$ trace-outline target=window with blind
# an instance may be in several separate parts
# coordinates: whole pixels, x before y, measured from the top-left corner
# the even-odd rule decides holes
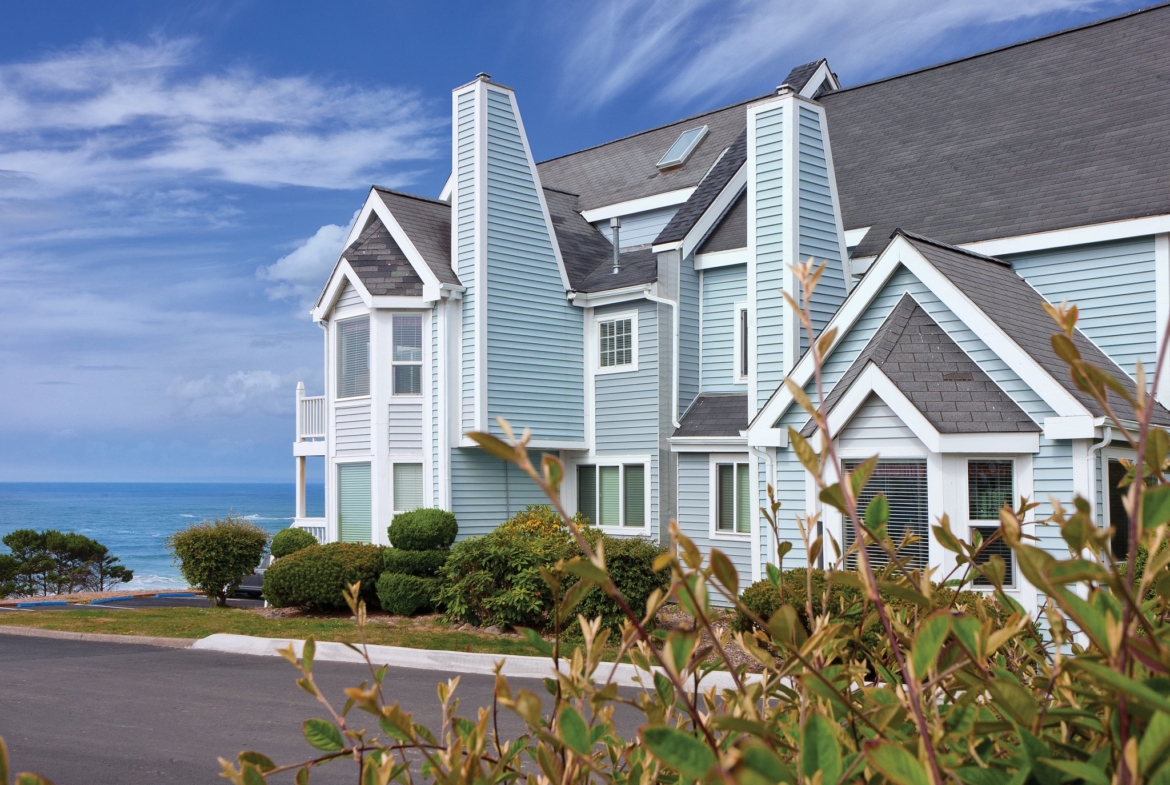
[[[895,461],[879,461],[869,481],[858,498],[858,511],[862,515],[870,502],[880,494],[886,497],[890,510],[887,532],[895,545],[901,545],[907,535],[917,536],[917,541],[901,549],[898,556],[910,569],[926,569],[929,562],[929,519],[927,473],[926,461],[917,460]],[[876,567],[888,564],[888,556],[878,544],[866,546],[870,563]],[[848,550],[857,540],[850,520],[843,520],[843,545]],[[857,554],[851,554],[846,561],[847,568],[856,569],[858,565]],[[845,466],[846,471],[853,471],[862,461],[846,461]]]
[[[620,465],[582,465],[577,467],[578,511],[594,525],[610,527],[644,527],[646,523],[646,509],[645,466],[641,464],[624,464]]]
[[[338,336],[338,398],[343,398],[370,395],[369,335],[369,317],[360,317],[337,322]]]
[[[633,320],[628,318],[599,321],[599,366],[604,369],[632,365],[634,361],[633,338]]]
[[[1004,587],[1014,587],[1014,564],[1012,552],[1000,535],[999,512],[1006,505],[1010,507],[1014,499],[1014,462],[1010,460],[970,460],[967,465],[968,517],[972,531],[978,532],[982,540],[981,548],[975,559],[976,564],[986,564],[994,554],[1000,556],[1006,564]],[[991,587],[991,582],[978,574],[972,584],[979,587]]]
[[[342,542],[356,542],[367,543],[371,542],[372,528],[371,503],[371,463],[345,463],[338,465],[338,497],[339,537]]]
[[[716,504],[715,515],[717,531],[732,533],[751,533],[751,520],[750,477],[748,463],[716,464]]]
[[[393,316],[392,325],[392,339],[393,395],[421,395],[422,363],[422,316],[418,314],[398,314]]]
[[[738,336],[737,379],[746,381],[749,365],[749,349],[748,336],[749,332],[748,313],[746,306],[742,306],[737,309],[738,317]]]
[[[393,468],[393,504],[395,513],[406,512],[423,507],[423,468],[421,463],[394,463]]]

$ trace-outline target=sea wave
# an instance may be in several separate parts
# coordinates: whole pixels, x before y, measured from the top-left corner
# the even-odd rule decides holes
[[[153,574],[136,575],[133,580],[125,584],[120,584],[114,588],[121,590],[138,590],[187,588],[187,581],[177,576]]]

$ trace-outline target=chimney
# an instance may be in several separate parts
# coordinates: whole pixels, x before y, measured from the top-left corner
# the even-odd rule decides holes
[[[620,272],[620,233],[621,219],[618,217],[611,217],[610,222],[613,246],[613,265],[612,274],[616,274]]]

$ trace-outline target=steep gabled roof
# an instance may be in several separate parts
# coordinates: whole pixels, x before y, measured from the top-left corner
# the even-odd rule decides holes
[[[687,410],[678,427],[672,437],[739,437],[741,432],[747,428],[748,420],[748,403],[746,394],[702,394],[697,397]]]
[[[737,199],[696,251],[700,253],[708,253],[747,247],[747,203],[745,190]]]
[[[404,253],[383,224],[376,216],[371,216],[371,220],[358,238],[343,252],[342,257],[347,260],[370,295],[377,296],[387,295],[420,297],[423,293],[423,282]]]
[[[460,281],[451,264],[451,208],[449,203],[375,186],[375,191],[405,232],[441,284],[460,285]]]
[[[702,181],[694,192],[676,213],[654,241],[655,245],[682,241],[746,161],[746,128],[735,140]]]
[[[578,210],[578,197],[574,194],[546,187],[544,191],[553,226],[572,289],[579,292],[595,292],[657,281],[657,258],[647,247],[621,253],[621,271],[616,275],[612,274],[613,245],[591,224],[584,219]]]
[[[804,88],[816,73],[820,66],[827,61],[823,58],[810,63],[799,65],[793,68],[781,83],[781,85],[786,86],[798,93]]]
[[[830,413],[869,364],[877,366],[932,424],[939,433],[1040,432],[1041,428],[965,353],[910,295],[906,293],[826,397],[824,411]],[[804,436],[812,436],[816,424],[810,419],[801,431]]]

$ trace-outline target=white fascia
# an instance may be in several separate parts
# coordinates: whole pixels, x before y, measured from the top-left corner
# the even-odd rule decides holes
[[[745,247],[730,250],[697,254],[695,256],[694,266],[696,270],[703,270],[742,264],[746,264],[750,255],[749,249]]]
[[[1040,433],[1028,433],[1012,432],[941,434],[881,369],[871,363],[854,381],[829,414],[828,421],[830,433],[839,434],[872,394],[880,397],[931,453],[1009,453],[1014,454],[1035,453],[1039,451]],[[808,442],[817,451],[823,448],[821,435],[818,431]]]
[[[868,226],[844,231],[845,245],[851,249],[858,246],[872,227]]]
[[[692,186],[636,199],[616,203],[582,211],[581,215],[589,224],[607,220],[614,217],[618,217],[684,204],[696,190],[696,186]]]
[[[343,256],[335,267],[327,285],[311,313],[313,320],[319,322],[326,319],[338,300],[342,289],[347,281],[355,288],[366,307],[371,309],[375,307],[373,298],[347,260]]]
[[[747,452],[747,436],[735,437],[719,436],[721,437],[673,437],[668,440],[670,444],[672,452],[679,453]]]
[[[888,246],[846,299],[822,334],[837,330],[832,343],[827,349],[826,357],[834,351],[897,269],[904,265],[1026,383],[1030,386],[1059,417],[1083,417],[1091,414],[1078,400],[1021,348],[959,289],[923,257],[905,237],[898,236]],[[780,385],[749,425],[749,444],[753,446],[774,446],[775,437],[766,435],[775,429],[771,427],[793,403],[793,398],[785,385]],[[812,355],[808,352],[788,375],[802,390],[813,377]]]
[[[527,444],[527,449],[550,450],[582,451],[590,448],[586,441],[546,439],[532,438]],[[459,438],[458,446],[462,448],[482,448],[479,444],[465,435]]]
[[[657,282],[650,284],[640,284],[592,293],[582,292],[570,292],[568,296],[572,304],[583,308],[604,306],[644,299],[648,293],[657,296]]]
[[[683,258],[689,256],[702,242],[734,202],[747,185],[747,171],[745,162],[720,192],[715,199],[683,239],[681,245],[681,253]],[[668,243],[663,246],[654,246],[654,250],[667,247]]]
[[[1158,215],[1061,229],[1003,238],[958,244],[962,248],[990,256],[1006,255],[1152,235],[1170,232],[1170,215]]]
[[[450,202],[455,186],[455,173],[453,170],[449,175],[438,197],[439,201],[446,201]]]
[[[802,98],[811,99],[816,92],[825,80],[829,81],[831,87],[834,91],[840,89],[840,85],[836,77],[831,71],[826,61],[821,63],[817,70],[799,93]]]

